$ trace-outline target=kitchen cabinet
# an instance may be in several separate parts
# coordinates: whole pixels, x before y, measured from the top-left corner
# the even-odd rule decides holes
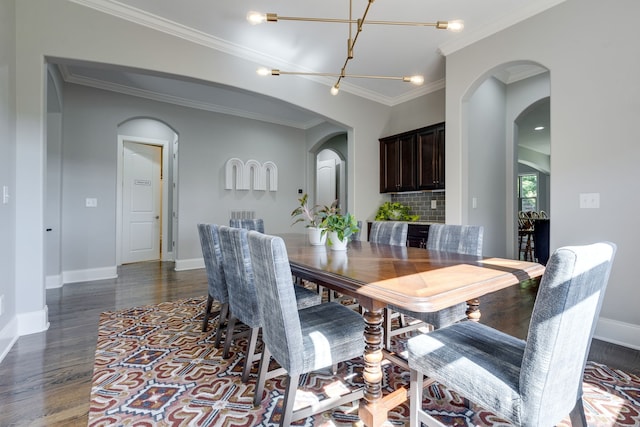
[[[407,246],[410,247],[426,248],[427,238],[428,238],[429,224],[422,224],[408,223],[407,242]]]
[[[435,190],[444,189],[445,178],[444,174],[445,136],[445,129],[444,124],[429,127],[418,132],[417,137],[417,154],[418,158],[417,167],[417,190]]]
[[[415,190],[417,181],[416,162],[415,160],[417,155],[416,134],[406,134],[380,139],[380,192],[398,192]]]
[[[444,189],[444,150],[445,128],[444,123],[438,124],[391,136],[380,139],[380,192],[385,193]]]

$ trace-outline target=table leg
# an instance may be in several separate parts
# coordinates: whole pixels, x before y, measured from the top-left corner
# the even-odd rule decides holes
[[[363,316],[365,323],[365,348],[364,359],[365,365],[363,373],[364,385],[364,401],[360,403],[359,416],[364,425],[370,427],[378,427],[387,421],[388,411],[406,400],[407,393],[406,389],[402,388],[382,398],[382,370],[381,363],[384,358],[382,340],[383,330],[382,326],[383,318],[383,308],[371,310],[365,309]]]
[[[467,316],[469,320],[478,322],[480,320],[481,314],[479,307],[480,305],[479,299],[475,298],[476,299],[468,300],[467,302],[468,308],[466,312]]]

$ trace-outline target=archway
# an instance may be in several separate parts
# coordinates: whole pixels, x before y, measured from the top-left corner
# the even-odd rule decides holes
[[[469,224],[482,224],[485,228],[484,255],[497,256],[517,258],[516,247],[518,229],[517,216],[517,199],[516,194],[518,175],[517,127],[516,120],[528,107],[541,99],[550,97],[550,75],[548,69],[536,63],[519,61],[498,66],[483,74],[470,88],[464,105],[463,126],[463,145],[467,147],[463,157],[468,173],[468,179],[465,184],[467,198],[466,217],[462,220]]]
[[[123,177],[125,169],[124,159],[125,145],[130,144],[136,144],[157,147],[162,150],[161,165],[163,179],[161,186],[161,208],[157,219],[159,223],[160,231],[158,260],[175,260],[176,250],[172,243],[178,240],[175,234],[178,229],[175,222],[177,217],[171,213],[177,211],[176,207],[177,197],[175,192],[178,187],[176,182],[177,172],[177,157],[178,135],[172,128],[163,122],[152,118],[131,118],[118,125],[117,153],[116,216],[116,264],[119,265],[127,259],[123,251],[123,230],[126,216],[123,212]]]

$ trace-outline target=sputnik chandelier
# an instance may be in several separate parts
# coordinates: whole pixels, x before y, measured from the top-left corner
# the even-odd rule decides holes
[[[288,21],[299,21],[349,24],[349,31],[347,43],[347,56],[339,73],[285,71],[277,69],[270,69],[262,67],[257,70],[258,74],[263,76],[270,75],[274,76],[287,75],[337,77],[337,81],[331,88],[331,95],[338,95],[341,80],[345,78],[359,78],[395,80],[420,85],[424,83],[424,77],[420,75],[408,76],[386,76],[351,74],[346,74],[346,69],[350,60],[354,58],[354,48],[364,25],[384,25],[433,27],[437,29],[459,32],[464,28],[463,21],[457,20],[452,21],[418,22],[376,21],[366,19],[370,9],[375,0],[369,0],[361,19],[352,19],[352,0],[349,0],[349,18],[345,19],[279,16],[274,13],[263,13],[251,11],[247,14],[247,20],[253,25],[269,22]],[[355,25],[355,37],[353,33],[353,25]]]

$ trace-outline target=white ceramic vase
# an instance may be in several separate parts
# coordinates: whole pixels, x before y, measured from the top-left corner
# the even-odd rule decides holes
[[[322,235],[322,228],[312,227],[308,227],[307,230],[309,241],[310,244],[315,246],[320,245],[325,245],[327,237],[327,234]]]
[[[329,245],[332,250],[341,250],[343,251],[347,249],[347,247],[348,239],[340,240],[336,232],[331,231],[326,234],[328,234],[328,238],[330,242],[330,245]]]

